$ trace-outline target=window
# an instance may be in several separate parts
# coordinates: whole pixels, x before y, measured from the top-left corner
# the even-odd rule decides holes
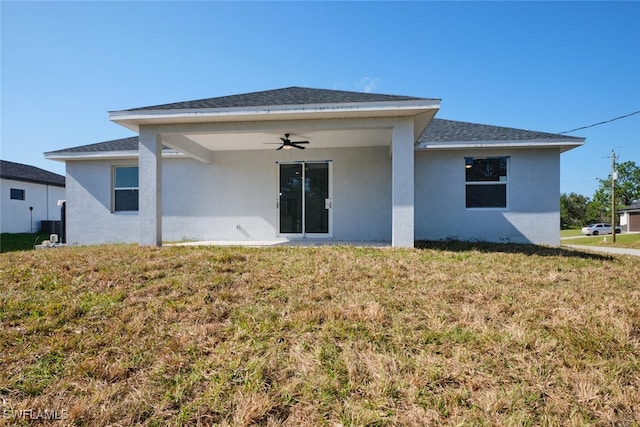
[[[11,188],[10,191],[10,199],[15,200],[25,200],[25,190],[23,189],[17,189]]]
[[[114,193],[113,199],[115,212],[124,211],[138,211],[138,194],[139,190],[138,177],[138,167],[113,167],[113,174],[114,179],[113,183]]]
[[[507,193],[508,157],[486,158],[472,158],[466,157],[465,163],[466,208],[507,208]]]

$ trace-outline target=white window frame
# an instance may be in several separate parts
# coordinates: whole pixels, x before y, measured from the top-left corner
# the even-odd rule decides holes
[[[479,210],[486,211],[490,210],[503,211],[508,210],[510,205],[509,188],[510,164],[510,156],[485,156],[481,157],[465,157],[465,190],[464,197],[466,210]],[[466,169],[467,159],[471,159],[471,161],[478,160],[503,159],[506,161],[506,175],[504,180],[496,181],[466,181]],[[500,185],[505,185],[505,206],[495,207],[491,206],[485,207],[480,206],[472,207],[467,206],[467,193],[469,185],[477,186]]]
[[[138,201],[139,199],[139,185],[136,187],[116,187],[116,169],[125,168],[134,168],[138,169],[139,174],[139,166],[134,164],[128,165],[124,164],[122,165],[116,165],[112,166],[111,192],[112,204],[112,213],[118,213],[116,214],[125,213],[136,213],[140,210],[116,210],[116,191],[123,190],[134,190],[138,191]]]

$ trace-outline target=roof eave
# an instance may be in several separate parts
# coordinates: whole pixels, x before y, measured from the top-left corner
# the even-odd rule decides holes
[[[448,142],[423,142],[416,144],[417,149],[430,150],[450,150],[473,149],[502,148],[559,148],[561,153],[583,145],[586,139],[581,139],[576,141],[556,140],[541,141],[539,140],[515,140],[493,141],[470,141]]]
[[[281,105],[254,107],[200,109],[173,109],[169,110],[155,109],[146,109],[109,112],[109,119],[123,126],[136,131],[140,130],[138,125],[151,124],[214,122],[231,122],[277,120],[298,119],[325,119],[339,117],[377,117],[414,116],[440,108],[440,99],[420,99],[418,100],[388,101],[360,103]]]
[[[119,151],[84,152],[63,152],[45,153],[45,158],[50,160],[61,161],[88,160],[116,160],[137,159],[140,153],[136,150],[121,150]],[[167,158],[180,157],[186,157],[183,153],[173,150],[163,149],[163,157]]]
[[[35,184],[53,186],[62,188],[66,187],[64,183],[60,183],[43,180],[12,176],[8,175],[0,175],[0,179],[3,179],[13,181],[30,183]]]

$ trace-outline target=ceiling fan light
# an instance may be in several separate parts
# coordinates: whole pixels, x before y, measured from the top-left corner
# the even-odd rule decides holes
[[[471,157],[465,157],[465,168],[468,169],[472,168],[473,166],[473,158]]]
[[[285,145],[284,144],[283,149],[287,150],[291,149],[291,146],[289,145]]]

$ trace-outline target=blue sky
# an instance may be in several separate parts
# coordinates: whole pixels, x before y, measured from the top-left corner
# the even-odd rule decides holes
[[[436,117],[551,132],[560,132],[640,111],[640,2],[176,2],[1,2],[1,158],[64,173],[64,164],[44,159],[42,152],[129,136],[133,133],[109,121],[107,111],[293,86],[362,91],[443,99],[442,108]],[[614,149],[622,161],[631,160],[640,165],[640,113],[625,119],[570,134],[588,138],[585,146],[561,155],[561,191],[592,195],[598,184],[594,177],[606,178],[610,170],[610,153]]]

